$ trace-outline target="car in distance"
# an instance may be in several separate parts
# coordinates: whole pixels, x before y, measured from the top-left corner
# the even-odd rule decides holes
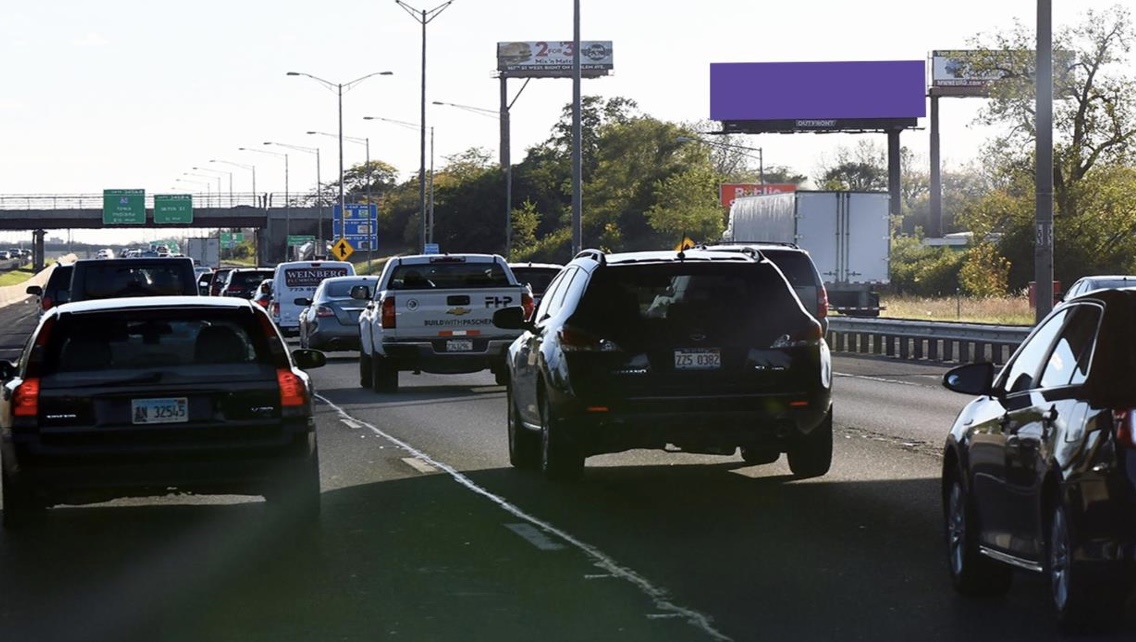
[[[1060,296],[1060,301],[1068,300],[1094,290],[1108,288],[1136,287],[1136,275],[1096,275],[1083,277],[1074,282],[1067,291]]]
[[[506,399],[510,463],[519,468],[540,468],[548,478],[578,478],[588,456],[639,448],[673,449],[702,454],[733,455],[739,450],[747,464],[768,464],[787,452],[790,470],[798,477],[817,477],[829,471],[832,455],[832,360],[818,321],[804,309],[781,272],[767,259],[745,253],[698,250],[607,254],[589,249],[577,255],[554,280],[531,319],[517,306],[496,311],[493,324],[524,331],[508,348],[509,383]]]
[[[273,293],[272,289],[273,283],[273,279],[269,278],[262,281],[258,286],[252,298],[252,300],[266,310],[270,309],[271,304],[273,300]]]
[[[508,264],[519,283],[528,285],[533,299],[534,306],[538,305],[544,293],[555,276],[563,269],[563,265],[548,263],[521,262]]]
[[[258,285],[265,279],[271,279],[274,274],[274,268],[234,268],[226,276],[225,282],[221,289],[220,296],[240,297],[248,299],[252,298]]]
[[[319,367],[327,361],[321,352],[304,350],[289,351],[265,311],[244,299],[191,296],[93,300],[56,306],[46,313],[31,336],[19,364],[0,360],[0,458],[2,462],[3,526],[18,527],[52,505],[94,503],[122,497],[162,496],[171,492],[262,495],[283,513],[313,518],[319,511],[318,459],[311,382],[302,369]]]
[[[1057,305],[1032,331],[997,375],[991,363],[972,363],[951,369],[942,377],[945,388],[975,397],[961,410],[945,441],[941,485],[947,558],[954,589],[965,595],[1001,596],[1009,590],[1015,569],[1048,575],[1050,602],[1059,627],[1068,631],[1112,625],[1118,618],[1136,580],[1136,359],[1136,289],[1097,290]]]
[[[73,265],[67,265],[57,264],[52,270],[44,286],[33,285],[26,288],[26,293],[37,297],[40,316],[54,306],[69,302],[70,287]]]
[[[95,299],[144,296],[198,296],[197,279],[191,259],[184,257],[178,258],[157,258],[82,259],[75,262],[71,280],[70,301],[74,302]]]
[[[326,278],[322,281],[311,298],[300,297],[293,303],[305,306],[299,316],[299,341],[301,346],[325,351],[346,350],[358,350],[360,346],[359,316],[366,306],[365,302],[351,298],[352,289],[357,286],[367,287],[372,293],[379,278],[376,274]]]

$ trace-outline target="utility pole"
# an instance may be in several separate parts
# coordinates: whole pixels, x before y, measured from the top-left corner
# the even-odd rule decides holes
[[[1036,223],[1035,256],[1035,318],[1039,323],[1052,309],[1054,295],[1053,288],[1053,131],[1052,0],[1037,0],[1036,93],[1036,166],[1035,173]]]
[[[581,251],[583,243],[582,232],[582,138],[581,111],[580,5],[580,0],[574,0],[573,63],[572,148],[572,258]]]

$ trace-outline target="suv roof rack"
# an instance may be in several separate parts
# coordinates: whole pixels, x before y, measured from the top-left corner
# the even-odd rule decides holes
[[[591,258],[601,265],[606,265],[606,254],[598,249],[590,248],[592,249],[585,249],[579,252],[574,258]]]

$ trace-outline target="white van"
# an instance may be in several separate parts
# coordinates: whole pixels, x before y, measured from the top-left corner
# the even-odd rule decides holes
[[[280,263],[276,266],[273,278],[273,302],[271,308],[271,316],[283,334],[290,336],[299,335],[299,315],[305,306],[295,304],[297,298],[311,298],[319,284],[326,278],[344,276],[352,276],[356,275],[353,263],[342,261],[292,261]]]

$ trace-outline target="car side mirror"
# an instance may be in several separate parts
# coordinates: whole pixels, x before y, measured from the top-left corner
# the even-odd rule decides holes
[[[37,285],[31,285],[26,288],[26,294],[42,297],[43,293],[42,287]]]
[[[311,349],[297,349],[291,352],[294,361],[298,367],[305,370],[317,368],[325,366],[327,362],[326,354],[320,351]]]
[[[350,292],[350,296],[352,299],[363,300],[367,300],[371,299],[371,294],[370,287],[366,285],[356,285],[351,288]]]
[[[18,367],[12,361],[6,360],[0,360],[0,380],[7,381],[15,377],[18,372]]]
[[[494,326],[502,329],[517,330],[531,330],[534,326],[526,317],[524,308],[517,306],[512,306],[495,311],[492,318]]]
[[[991,395],[993,390],[994,364],[987,362],[982,362],[962,365],[954,368],[946,372],[943,377],[942,383],[945,388],[952,391],[970,395]]]
[[[294,299],[294,304],[300,306],[311,306],[311,299],[300,297]]]

